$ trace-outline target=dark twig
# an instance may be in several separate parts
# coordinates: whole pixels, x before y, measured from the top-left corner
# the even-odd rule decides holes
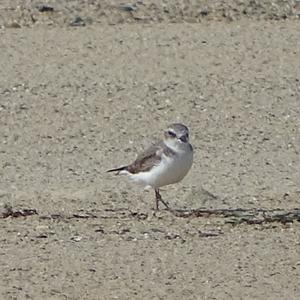
[[[213,217],[226,219],[225,223],[229,223],[233,225],[236,225],[244,223],[249,224],[260,224],[273,223],[275,222],[284,224],[296,221],[300,222],[300,208],[296,208],[291,210],[277,209],[244,209],[240,208],[234,209],[207,209],[199,208],[201,209],[185,210],[176,209],[174,210],[167,210],[175,216],[181,218],[211,218]],[[98,212],[106,212],[106,214],[99,214],[96,212],[88,212],[81,210],[70,215],[55,214],[47,215],[39,215],[40,219],[57,219],[61,220],[68,219],[93,219],[97,218],[108,219],[131,219],[144,220],[148,218],[148,213],[134,212],[124,208],[122,209],[108,209]],[[9,217],[13,218],[30,216],[38,214],[36,209],[13,209],[10,205],[5,205],[3,209],[0,212],[0,218],[4,219]]]
[[[235,209],[206,209],[184,210],[172,210],[173,214],[178,217],[188,218],[195,217],[212,217],[231,218],[225,222],[230,223],[234,225],[242,223],[253,224],[259,224],[277,222],[285,224],[286,223],[296,221],[300,221],[300,209],[298,208],[292,210],[274,209],[244,209],[239,208]]]
[[[23,209],[13,210],[11,206],[9,205],[5,205],[3,210],[0,213],[0,218],[4,218],[3,219],[10,217],[16,218],[19,217],[25,217],[33,215],[37,215],[38,214],[36,209]]]

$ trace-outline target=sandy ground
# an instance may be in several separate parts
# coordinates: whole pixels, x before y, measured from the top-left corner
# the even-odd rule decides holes
[[[106,169],[131,161],[139,151],[160,135],[168,122],[181,121],[191,128],[191,141],[195,149],[195,161],[192,169],[182,183],[164,189],[162,194],[173,209],[218,208],[281,208],[287,210],[300,207],[300,97],[300,23],[292,18],[284,21],[240,19],[230,22],[223,20],[196,23],[123,24],[114,26],[96,24],[80,27],[39,26],[2,29],[0,33],[0,208],[9,203],[14,209],[35,208],[39,214],[26,217],[0,219],[0,299],[300,299],[300,223],[267,223],[260,225],[241,224],[233,226],[222,217],[180,218],[167,211],[153,214],[154,194],[128,183],[125,179],[104,173]]]
[[[142,0],[134,1],[112,0],[47,0],[43,1],[37,0],[0,0],[0,27],[9,28],[52,26],[83,26],[93,24],[108,24],[112,25],[119,24],[139,24],[148,23],[153,24],[169,22],[174,23],[194,23],[210,21],[234,21],[243,19],[260,20],[283,20],[290,19],[299,20],[300,14],[300,4],[298,0],[222,0],[215,1],[209,0]]]

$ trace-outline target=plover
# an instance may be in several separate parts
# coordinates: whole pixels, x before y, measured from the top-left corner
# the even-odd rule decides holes
[[[133,181],[147,187],[152,187],[155,191],[156,204],[154,208],[159,209],[159,202],[161,202],[168,208],[167,204],[161,197],[159,189],[160,187],[176,183],[183,179],[191,168],[193,161],[193,148],[189,141],[189,129],[184,125],[180,123],[175,123],[168,126],[164,133],[164,139],[148,148],[147,150],[139,154],[134,162],[128,165],[108,170],[107,172],[116,172],[116,174],[125,174]]]

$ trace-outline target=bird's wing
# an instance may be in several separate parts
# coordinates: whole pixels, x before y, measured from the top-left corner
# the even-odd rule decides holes
[[[135,174],[135,173],[149,171],[154,165],[158,165],[160,162],[162,158],[162,154],[164,150],[165,145],[163,141],[159,141],[159,142],[151,146],[143,152],[139,154],[135,161],[131,164],[127,166],[127,169],[130,173]]]

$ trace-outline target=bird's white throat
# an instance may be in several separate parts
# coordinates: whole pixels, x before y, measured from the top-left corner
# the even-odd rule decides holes
[[[176,153],[180,153],[188,151],[192,150],[191,149],[190,144],[186,143],[179,142],[178,140],[170,139],[165,139],[164,142],[165,145]]]

